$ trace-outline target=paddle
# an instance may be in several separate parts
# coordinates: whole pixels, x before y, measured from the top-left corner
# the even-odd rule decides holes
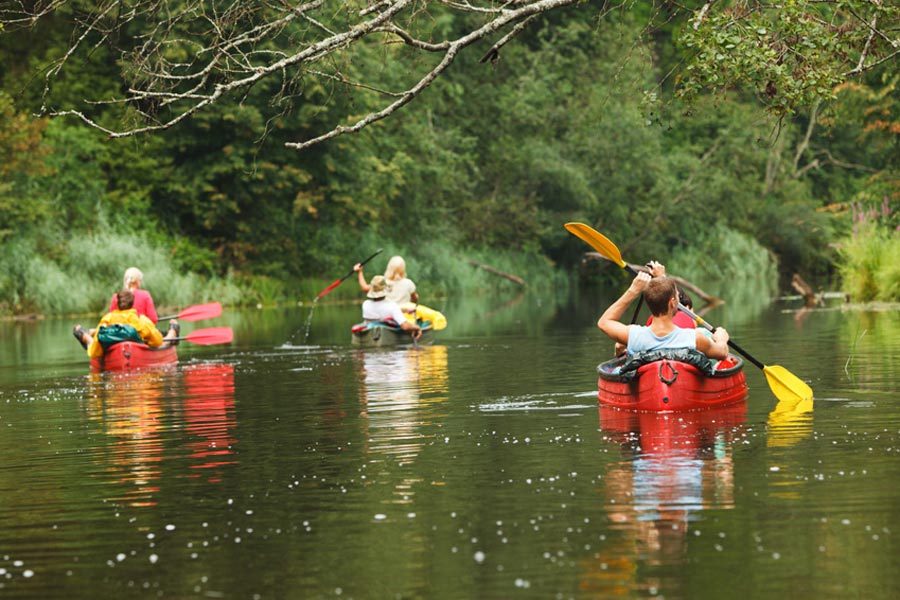
[[[185,308],[177,314],[158,318],[158,321],[177,319],[188,322],[196,321],[215,318],[222,314],[222,305],[218,302],[206,303],[208,304],[195,305]]]
[[[766,366],[748,353],[734,342],[729,340],[728,345],[762,370],[773,393],[780,401],[791,400],[797,401],[812,400],[813,392],[810,386],[786,369],[778,365]],[[564,225],[568,231],[585,242],[606,258],[636,275],[637,271],[628,265],[622,258],[619,249],[607,238],[586,224],[580,223],[568,223]],[[711,331],[715,330],[710,324],[679,303],[678,308],[693,318],[697,324],[705,327]]]
[[[169,338],[168,342],[173,339],[181,341],[185,341],[200,345],[210,345],[230,343],[233,339],[233,330],[229,327],[214,327],[195,330],[185,336],[173,338]]]
[[[728,344],[756,366],[762,370],[773,393],[781,401],[811,401],[813,397],[813,392],[810,386],[782,366],[776,365],[766,366],[748,353],[735,343],[729,340]],[[680,303],[677,308],[693,319],[699,325],[710,331],[715,331],[714,327]]]
[[[317,301],[326,295],[341,284],[344,281],[355,273],[355,270],[351,270],[348,274],[336,280],[318,294],[314,300]],[[367,263],[383,251],[383,249],[378,249],[375,253],[359,263],[361,267]]]

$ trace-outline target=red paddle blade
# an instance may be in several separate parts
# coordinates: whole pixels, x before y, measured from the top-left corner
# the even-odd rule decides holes
[[[222,314],[222,305],[218,302],[191,306],[182,310],[177,316],[178,319],[189,322],[215,318]]]
[[[329,293],[331,291],[343,282],[344,278],[339,278],[323,290],[317,295],[316,300],[317,300]]]
[[[196,330],[183,337],[178,338],[199,345],[209,345],[230,343],[233,339],[233,330],[229,327],[215,327]]]

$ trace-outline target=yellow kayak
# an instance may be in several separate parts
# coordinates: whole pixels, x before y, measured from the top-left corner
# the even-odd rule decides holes
[[[437,331],[443,330],[447,325],[447,318],[440,312],[424,305],[411,303],[405,303],[401,305],[401,309],[406,317],[411,322],[417,322],[430,321],[434,330]]]

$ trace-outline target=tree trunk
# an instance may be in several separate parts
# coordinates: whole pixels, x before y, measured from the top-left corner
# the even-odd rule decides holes
[[[506,273],[488,265],[480,263],[474,260],[468,260],[469,264],[511,281],[521,286],[525,286],[526,284],[525,280],[518,276]]]

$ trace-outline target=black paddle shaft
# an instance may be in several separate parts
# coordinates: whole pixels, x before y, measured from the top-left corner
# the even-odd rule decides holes
[[[378,249],[377,251],[367,258],[359,263],[361,267],[366,264],[373,259],[378,255],[383,252],[383,249]],[[340,280],[344,281],[355,273],[355,269],[351,269],[351,271]]]
[[[763,370],[766,369],[764,365],[748,353],[736,343],[729,339],[728,346],[732,348],[757,367]],[[708,330],[714,332],[715,328],[710,324],[692,312],[691,310],[684,306],[679,301],[678,305],[678,309],[685,313]]]

